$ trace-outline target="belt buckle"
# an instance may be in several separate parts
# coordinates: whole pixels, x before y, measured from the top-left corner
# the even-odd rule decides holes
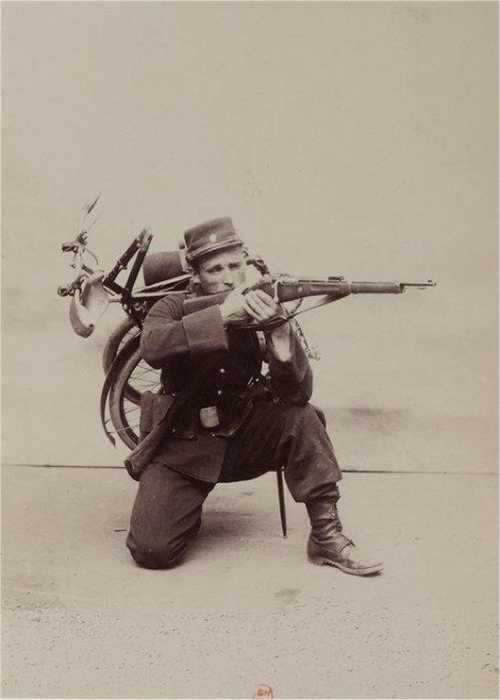
[[[218,427],[220,423],[219,417],[218,410],[216,406],[202,407],[199,412],[201,426],[205,429],[212,429]]]

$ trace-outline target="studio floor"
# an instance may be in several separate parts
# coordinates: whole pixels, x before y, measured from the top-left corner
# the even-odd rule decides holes
[[[3,698],[241,698],[264,697],[291,698],[498,698],[498,484],[496,476],[485,474],[345,473],[340,506],[345,531],[359,546],[381,554],[386,567],[381,575],[365,578],[346,575],[335,568],[311,566],[304,555],[309,526],[304,507],[287,496],[289,535],[282,538],[274,474],[247,482],[218,486],[206,502],[203,527],[183,564],[168,571],[143,571],[132,562],[124,543],[136,485],[122,469],[3,466]]]

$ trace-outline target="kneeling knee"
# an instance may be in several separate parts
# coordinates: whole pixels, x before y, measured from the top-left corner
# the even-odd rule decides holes
[[[187,544],[183,543],[176,545],[169,543],[165,545],[157,545],[153,546],[149,545],[142,546],[129,538],[127,545],[134,560],[141,567],[151,569],[162,569],[169,568],[179,563],[187,548]]]

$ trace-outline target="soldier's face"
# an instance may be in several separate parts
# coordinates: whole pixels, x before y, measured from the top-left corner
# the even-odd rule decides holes
[[[201,285],[202,290],[206,294],[215,294],[233,289],[246,281],[246,264],[242,249],[238,248],[230,249],[217,252],[200,261],[198,271],[193,274],[193,280]]]

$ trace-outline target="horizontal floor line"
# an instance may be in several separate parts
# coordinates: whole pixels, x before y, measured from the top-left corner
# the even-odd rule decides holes
[[[401,474],[444,475],[498,476],[498,472],[481,472],[459,471],[431,470],[410,470],[380,469],[376,468],[372,469],[341,468],[342,473],[377,474]],[[28,463],[10,464],[7,463],[2,466],[9,467],[35,467],[46,468],[69,469],[121,469],[125,470],[125,467],[120,465],[111,466],[105,465],[74,465],[52,464],[32,464]]]

